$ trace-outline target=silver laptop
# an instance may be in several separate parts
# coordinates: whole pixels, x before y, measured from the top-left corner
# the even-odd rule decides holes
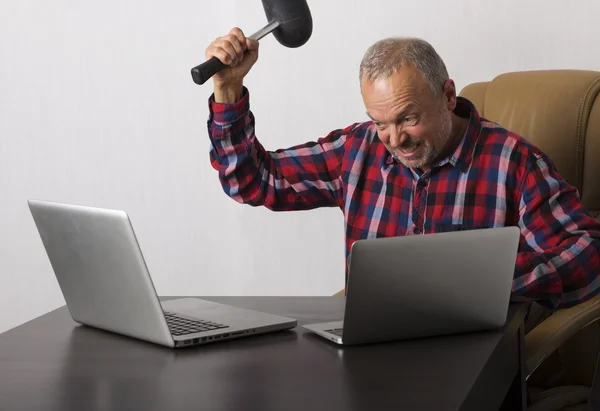
[[[161,302],[158,297],[128,216],[125,212],[121,211],[35,200],[29,200],[28,204],[46,251],[71,315],[76,322],[139,339],[171,347],[181,347],[209,343],[292,328],[298,324],[296,319],[248,310],[194,298],[183,298]]]
[[[307,329],[338,344],[349,345],[450,334],[499,328],[505,324],[509,305],[520,234],[518,227],[504,227],[422,235],[359,240],[353,244],[350,256],[350,265],[344,316],[340,321],[316,324],[302,325]]]

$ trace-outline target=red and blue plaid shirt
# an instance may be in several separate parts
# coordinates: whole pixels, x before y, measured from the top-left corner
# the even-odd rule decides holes
[[[578,192],[561,177],[548,157],[525,139],[481,117],[470,101],[459,96],[455,114],[469,119],[468,130],[453,154],[431,167],[429,172],[422,173],[404,166],[393,158],[378,138],[372,121],[354,124],[344,129],[338,129],[315,141],[276,151],[266,151],[254,134],[254,117],[249,107],[249,92],[245,89],[243,98],[235,104],[218,104],[210,97],[208,128],[211,144],[210,158],[226,194],[238,202],[279,211],[313,209],[319,207],[338,207],[345,213],[346,261],[353,242],[360,239],[509,226],[519,226],[521,235],[513,284],[513,295],[536,300],[550,307],[568,307],[586,300],[598,292],[600,267],[600,225],[579,202]]]

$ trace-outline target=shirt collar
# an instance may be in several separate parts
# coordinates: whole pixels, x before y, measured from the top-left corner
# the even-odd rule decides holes
[[[438,162],[433,164],[432,167],[440,167],[448,163],[464,172],[471,162],[473,156],[474,148],[480,132],[481,118],[472,102],[463,97],[457,97],[457,104],[453,112],[463,118],[468,117],[469,119],[468,125],[464,135],[456,149],[452,154]],[[396,164],[403,167],[403,165],[394,159],[392,155],[388,152],[386,158],[386,164]]]

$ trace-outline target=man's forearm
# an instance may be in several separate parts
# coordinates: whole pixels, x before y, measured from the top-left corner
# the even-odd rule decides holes
[[[215,86],[214,91],[214,98],[216,103],[227,104],[232,104],[238,102],[242,98],[243,92],[243,84],[239,82],[239,84],[223,86]]]

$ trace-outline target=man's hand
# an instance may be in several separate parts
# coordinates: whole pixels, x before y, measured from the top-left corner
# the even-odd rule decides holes
[[[207,60],[213,57],[217,57],[220,61],[228,66],[217,73],[213,76],[215,99],[216,103],[234,103],[242,97],[243,85],[243,79],[247,74],[258,59],[258,53],[259,41],[246,38],[241,29],[235,27],[225,36],[216,38],[206,49],[205,54]]]

